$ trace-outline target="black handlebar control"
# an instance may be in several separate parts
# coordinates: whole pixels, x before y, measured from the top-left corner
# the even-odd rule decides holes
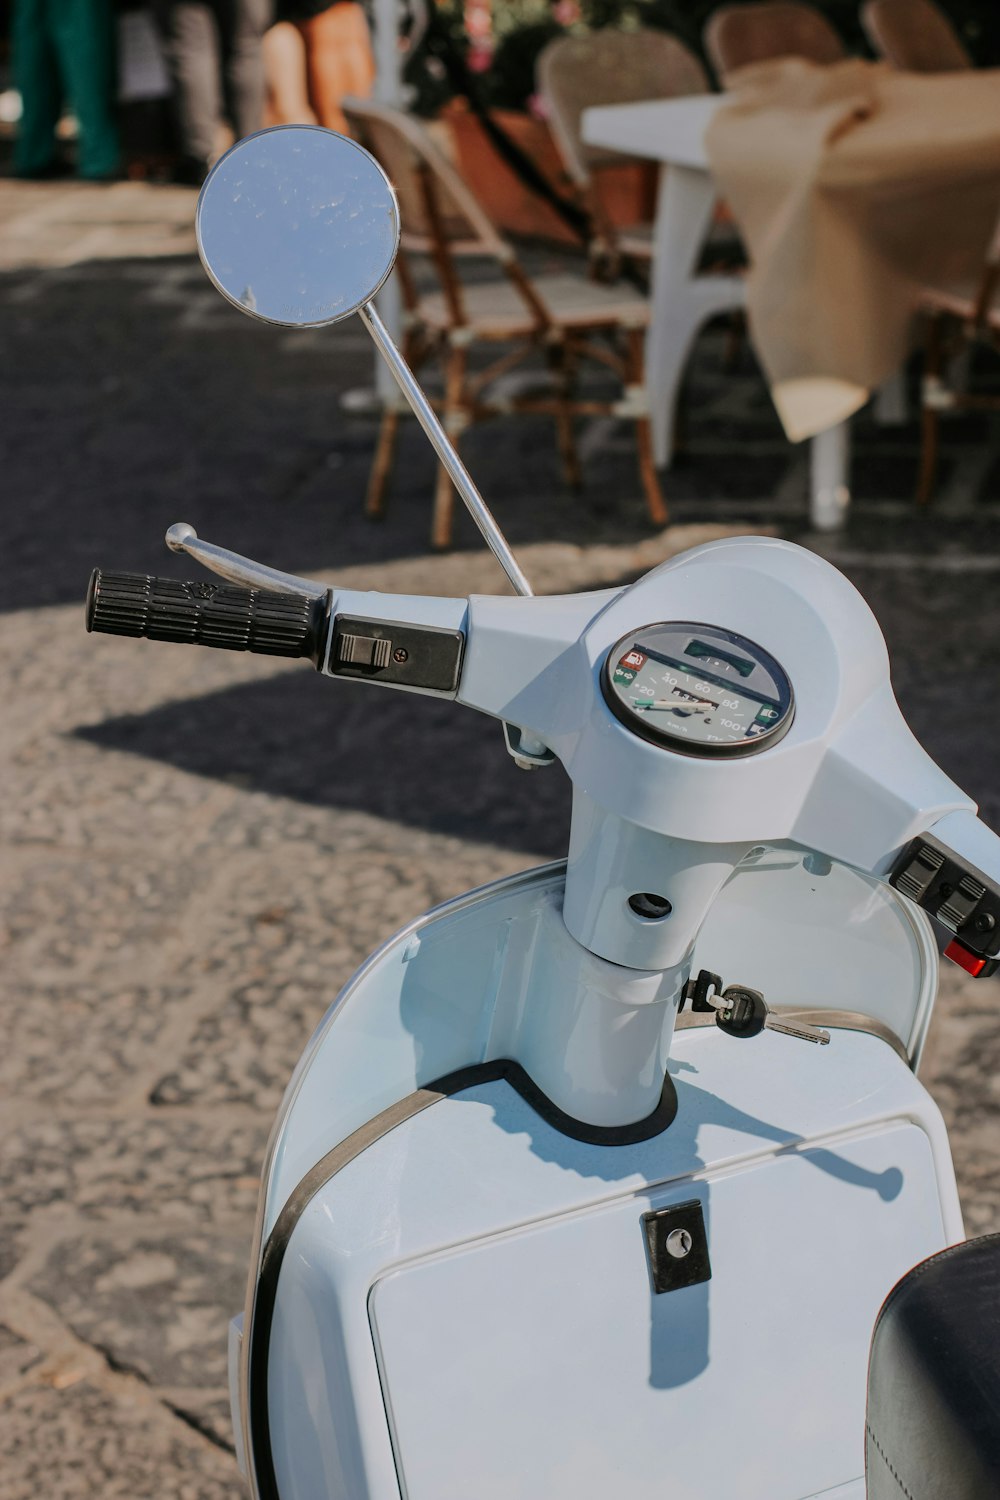
[[[944,951],[946,957],[957,963],[974,977],[989,977],[1000,965],[1000,886],[979,868],[962,866],[953,852],[927,832],[913,839],[897,861],[889,875],[889,883],[949,930],[954,936]]]
[[[204,581],[184,582],[172,579],[95,569],[90,580],[86,605],[86,630],[156,640],[200,644],[225,649],[284,657],[307,658],[318,664],[325,645],[327,600],[293,593],[248,588],[223,582]]]

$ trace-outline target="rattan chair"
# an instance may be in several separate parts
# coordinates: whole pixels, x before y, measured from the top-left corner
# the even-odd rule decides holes
[[[801,57],[822,65],[834,64],[846,55],[842,41],[825,17],[810,6],[791,0],[774,0],[770,3],[728,5],[714,12],[707,22],[704,33],[704,45],[713,68],[721,81],[739,69],[752,64],[787,56]]]
[[[603,205],[600,184],[602,170],[633,159],[584,142],[580,126],[584,110],[595,105],[623,104],[648,99],[670,98],[708,92],[710,85],[702,64],[682,42],[662,31],[638,30],[631,32],[603,30],[598,33],[559,37],[547,45],[537,61],[537,90],[547,106],[550,124],[566,169],[594,226],[590,252],[596,261],[615,261],[620,254],[647,262],[652,254],[652,223],[615,228]]]
[[[970,392],[953,379],[961,364],[958,357],[979,342],[1000,351],[1000,226],[998,222],[978,286],[962,287],[924,287],[921,301],[928,321],[921,397],[922,415],[922,445],[916,497],[921,506],[930,502],[936,478],[941,417],[949,412],[978,410],[1000,412],[1000,396]]]
[[[948,18],[931,0],[868,0],[861,10],[862,25],[874,51],[898,70],[919,73],[965,71],[973,66],[971,59]]]
[[[414,369],[438,352],[444,357],[445,393],[439,409],[444,427],[455,443],[471,422],[513,411],[541,413],[554,417],[567,480],[575,486],[581,481],[572,425],[577,416],[619,416],[635,420],[642,483],[651,520],[662,527],[668,519],[653,461],[644,372],[645,329],[650,315],[647,299],[627,286],[608,286],[571,273],[529,277],[480,204],[422,126],[410,116],[373,102],[351,99],[343,103],[352,133],[378,159],[395,185],[401,208],[402,238],[397,268],[405,311],[403,354]],[[390,405],[384,412],[366,499],[367,514],[382,515],[401,409]],[[493,384],[540,351],[547,361],[552,380],[542,393],[490,399]],[[611,367],[624,385],[618,401],[580,400],[574,387],[578,364],[591,359]],[[445,548],[451,543],[454,493],[447,471],[440,466],[436,485],[432,526],[432,545]],[[510,345],[483,369],[470,370],[470,351],[477,345]],[[469,260],[491,262],[498,275],[487,282],[462,279]],[[415,254],[428,259],[439,288],[427,293],[410,260]]]

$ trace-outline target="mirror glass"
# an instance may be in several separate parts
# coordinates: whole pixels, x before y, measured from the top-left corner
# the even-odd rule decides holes
[[[374,295],[392,268],[399,244],[399,212],[394,190],[376,160],[353,140],[315,126],[278,126],[242,139],[215,164],[201,191],[195,216],[199,252],[211,280],[230,302],[254,317],[283,326],[313,327],[333,323],[352,314]]]

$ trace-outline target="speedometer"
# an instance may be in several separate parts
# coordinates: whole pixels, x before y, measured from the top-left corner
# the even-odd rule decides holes
[[[740,635],[712,626],[686,622],[663,622],[645,627],[621,639],[607,657],[602,675],[603,690],[611,710],[632,731],[643,738],[682,753],[703,756],[735,756],[753,753],[773,744],[788,730],[793,716],[792,686],[778,662],[758,645]]]

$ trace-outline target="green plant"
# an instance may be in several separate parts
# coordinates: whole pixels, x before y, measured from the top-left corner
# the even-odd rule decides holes
[[[500,37],[494,54],[492,66],[480,76],[484,101],[491,107],[524,110],[536,90],[535,75],[537,59],[546,45],[564,30],[554,19],[546,18],[507,31]]]
[[[559,0],[493,0],[492,17],[494,48],[489,67],[473,76],[480,98],[489,107],[527,109],[535,88],[535,64],[544,46],[565,29],[558,19]],[[463,64],[469,52],[463,22],[462,3],[436,4],[426,39],[407,64],[405,77],[413,92],[412,109],[425,116],[436,114],[459,89],[458,72],[448,61],[449,52]],[[573,21],[572,30],[645,27],[670,31],[703,57],[702,36],[705,24],[721,0],[578,0],[579,19]],[[1000,7],[995,0],[947,0],[943,7],[979,66],[994,66],[1000,63]],[[836,28],[852,53],[871,55],[859,22],[859,0],[811,0]]]

